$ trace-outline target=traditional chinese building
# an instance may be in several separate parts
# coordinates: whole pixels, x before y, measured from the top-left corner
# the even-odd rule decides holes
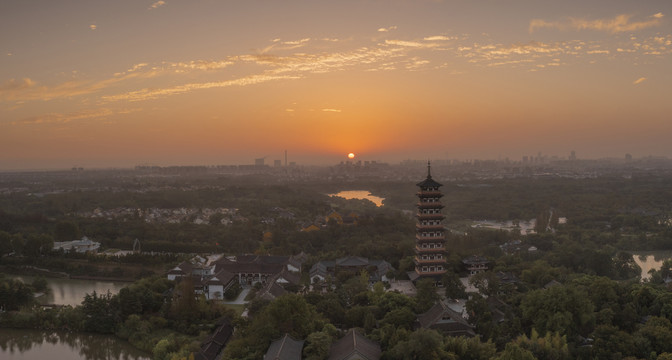
[[[440,200],[443,195],[440,190],[441,184],[432,179],[431,172],[431,166],[428,161],[428,167],[427,178],[418,184],[419,190],[417,194],[419,200],[417,206],[416,238],[415,257],[414,261],[415,265],[415,272],[409,274],[410,278],[414,281],[424,278],[431,278],[440,283],[442,275],[447,271],[447,257],[445,231],[442,221],[446,218],[441,212],[443,207]]]

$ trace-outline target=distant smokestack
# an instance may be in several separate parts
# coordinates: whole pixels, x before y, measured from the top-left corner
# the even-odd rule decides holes
[[[288,164],[287,161],[287,150],[285,150],[285,164],[286,168]]]

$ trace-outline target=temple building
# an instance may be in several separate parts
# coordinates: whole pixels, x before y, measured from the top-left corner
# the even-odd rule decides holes
[[[442,223],[445,217],[441,212],[443,206],[440,201],[443,195],[440,190],[441,184],[432,179],[431,172],[431,164],[428,162],[427,178],[418,184],[419,190],[417,194],[419,200],[417,204],[415,250],[415,271],[409,273],[410,279],[414,281],[424,278],[433,278],[437,283],[441,283],[441,278],[447,269],[447,255],[446,246],[445,229]]]

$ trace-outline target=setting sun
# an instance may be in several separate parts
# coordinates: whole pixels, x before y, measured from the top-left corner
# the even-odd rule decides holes
[[[347,155],[349,159],[353,159],[355,158],[355,154],[354,153],[350,153]]]

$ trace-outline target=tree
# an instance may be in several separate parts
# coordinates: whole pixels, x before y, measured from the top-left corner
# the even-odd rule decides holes
[[[91,294],[86,294],[82,304],[82,310],[86,318],[84,326],[86,331],[108,334],[109,333],[113,333],[119,320],[118,313],[118,302],[114,296],[109,291],[103,295],[98,295],[95,291]]]
[[[12,252],[13,248],[12,247],[12,235],[9,233],[4,231],[0,231],[0,257],[1,257]]]
[[[7,311],[17,310],[21,307],[27,305],[32,304],[34,300],[33,291],[31,287],[18,280],[5,278],[0,273],[0,309]]]
[[[520,336],[513,342],[523,349],[530,351],[537,359],[560,360],[568,360],[572,359],[567,343],[566,336],[561,336],[557,333],[546,333],[545,337],[540,337],[538,333],[535,329],[532,329],[530,338],[525,335]]]
[[[478,289],[481,294],[488,296],[495,296],[498,294],[500,287],[500,281],[494,272],[490,271],[486,271],[474,275],[468,280],[472,285]]]
[[[495,358],[497,350],[495,344],[488,340],[487,342],[481,342],[480,337],[472,337],[468,338],[463,336],[457,337],[449,336],[444,338],[445,349],[448,353],[456,355],[459,360],[489,360]]]
[[[27,256],[33,257],[37,257],[49,251],[53,248],[53,239],[49,235],[43,234],[29,234],[26,238],[23,249],[23,254]]]
[[[380,324],[390,324],[398,328],[404,328],[410,330],[413,328],[413,324],[416,319],[416,316],[410,308],[400,308],[393,310],[385,315]]]
[[[324,329],[324,321],[316,311],[314,306],[309,304],[302,296],[295,294],[287,294],[277,298],[261,310],[254,318],[248,327],[236,333],[236,338],[229,343],[225,349],[224,359],[258,359],[262,357],[272,339],[276,339],[287,333],[295,339],[304,339],[310,334],[320,329]]]
[[[507,343],[505,350],[501,353],[497,360],[537,360],[537,358],[529,351],[520,347],[520,346],[514,343]]]
[[[570,336],[589,333],[594,322],[593,305],[591,301],[586,301],[587,295],[571,286],[555,286],[548,289],[541,289],[532,291],[526,294],[522,301],[520,306],[523,314],[523,320],[529,323],[540,332],[544,333],[549,332],[556,332]]]
[[[56,224],[54,231],[54,237],[55,241],[63,242],[68,241],[79,239],[80,235],[80,231],[78,227],[75,223],[68,221],[61,221]]]
[[[460,279],[457,273],[451,271],[447,271],[442,278],[442,281],[444,285],[445,297],[451,299],[463,299],[467,296],[466,292],[466,288]]]
[[[430,309],[439,299],[439,296],[433,279],[426,278],[418,281],[416,285],[417,292],[416,299],[416,313],[423,313]]]
[[[333,336],[336,332],[336,330],[331,324],[326,324],[322,331],[311,333],[306,339],[306,345],[304,348],[303,353],[306,360],[318,360],[325,359],[329,352],[331,344],[334,340]]]
[[[443,337],[435,330],[421,328],[410,334],[408,340],[400,342],[391,349],[388,354],[390,359],[412,359],[435,360],[455,358],[446,353],[443,347]]]

